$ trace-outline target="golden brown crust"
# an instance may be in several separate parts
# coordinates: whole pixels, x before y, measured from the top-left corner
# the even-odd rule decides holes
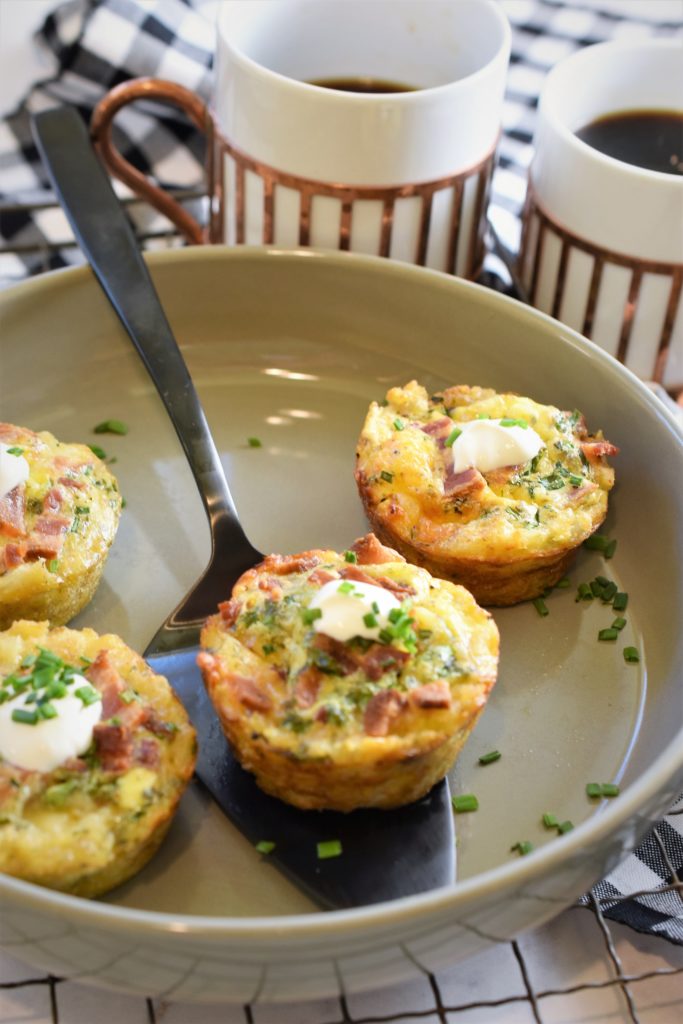
[[[125,686],[126,703],[121,701],[114,714],[123,717],[130,708],[136,712],[130,732],[131,744],[136,753],[118,768],[94,742],[89,754],[66,763],[47,773],[21,770],[0,758],[0,871],[33,883],[92,898],[122,883],[142,868],[159,846],[175,814],[180,798],[192,775],[196,756],[196,737],[185,712],[164,677],[155,675],[142,659],[115,634],[100,635],[89,629],[77,631],[62,627],[51,629],[46,622],[19,621],[0,635],[0,680],[17,671],[24,657],[45,648],[81,670],[82,658],[94,663],[105,661],[112,678]],[[106,674],[102,684],[94,680],[92,685],[105,692],[109,681]]]
[[[420,799],[448,771],[481,712],[497,675],[498,633],[492,619],[463,588],[435,579],[371,539],[365,538],[353,546],[357,561],[350,564],[343,555],[327,550],[313,550],[286,559],[271,555],[241,578],[219,614],[209,618],[201,637],[203,651],[198,660],[208,692],[236,756],[264,790],[300,808],[349,811],[359,807],[393,807]],[[359,578],[407,596],[416,639],[415,650],[409,652],[401,639],[383,643],[332,640],[305,621],[305,612],[321,585],[333,579],[352,581]],[[275,572],[283,591],[274,599],[269,585]]]
[[[498,394],[490,389],[456,385],[431,398],[414,380],[403,388],[390,389],[385,406],[372,403],[358,443],[355,477],[361,499],[373,532],[410,561],[443,578],[466,586],[483,605],[508,605],[540,595],[565,575],[579,546],[604,520],[614,475],[604,455],[617,450],[599,436],[589,437],[583,418],[514,394]],[[531,463],[481,474],[475,469],[462,476],[459,489],[448,488],[451,450],[444,442],[451,428],[479,416],[520,418],[535,429],[546,445]]]

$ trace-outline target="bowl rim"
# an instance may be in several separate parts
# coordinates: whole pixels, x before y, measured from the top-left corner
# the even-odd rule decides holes
[[[28,907],[51,909],[84,927],[106,927],[108,931],[128,932],[132,926],[152,939],[178,934],[194,939],[257,940],[285,934],[292,941],[383,928],[441,911],[455,910],[512,886],[520,888],[537,877],[544,877],[588,846],[601,842],[649,803],[663,814],[672,798],[664,791],[675,776],[683,776],[683,722],[678,733],[649,766],[615,801],[562,837],[562,844],[550,843],[523,858],[515,859],[460,882],[419,894],[357,908],[275,916],[235,917],[180,914],[117,906],[63,893],[0,873],[0,892]],[[588,339],[543,312],[479,284],[433,270],[373,256],[320,249],[286,249],[274,246],[248,246],[232,247],[215,245],[172,249],[144,254],[152,269],[186,261],[200,263],[227,262],[264,263],[274,259],[292,262],[313,258],[333,267],[355,266],[370,274],[384,273],[408,280],[421,280],[436,287],[468,295],[508,315],[537,322],[620,381],[678,440],[683,456],[683,427],[666,407],[629,369]],[[88,266],[61,268],[20,282],[0,291],[0,315],[7,303],[52,289],[80,283],[92,274]],[[650,825],[650,817],[640,822],[642,832]]]

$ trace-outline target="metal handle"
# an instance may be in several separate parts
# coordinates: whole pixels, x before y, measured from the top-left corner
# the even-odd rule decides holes
[[[212,567],[224,557],[234,571],[235,549],[244,551],[245,568],[257,555],[242,530],[217,451],[190,375],[162,308],[128,220],[93,149],[85,126],[75,108],[62,107],[37,114],[33,120],[34,136],[45,165],[77,239],[101,285],[139,353],[167,409],[194,475],[209,521],[212,540]],[[195,601],[187,600],[176,612],[177,623],[200,620],[215,609],[215,603],[205,600],[199,589],[194,590]]]

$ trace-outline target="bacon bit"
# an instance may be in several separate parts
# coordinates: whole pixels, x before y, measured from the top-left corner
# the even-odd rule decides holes
[[[583,453],[589,462],[593,462],[604,456],[610,456],[619,454],[619,448],[610,442],[603,440],[597,441],[584,441],[580,443],[580,447]]]
[[[63,495],[61,491],[58,487],[54,487],[49,490],[45,496],[43,504],[43,512],[57,512],[61,506],[63,499]]]
[[[313,642],[314,646],[331,656],[339,667],[339,673],[343,676],[351,674],[358,666],[359,662],[352,651],[344,643],[321,633],[317,633]]]
[[[24,560],[28,561],[43,558],[47,560],[51,560],[58,557],[64,544],[65,535],[57,535],[51,536],[40,533],[36,534],[34,533],[28,539],[25,545],[26,550]]]
[[[318,668],[314,666],[308,666],[299,672],[294,690],[294,695],[297,707],[304,709],[310,708],[316,701],[322,680],[322,674]]]
[[[474,467],[469,467],[461,472],[455,473],[451,470],[447,471],[444,481],[444,495],[447,497],[459,496],[470,493],[473,495],[483,490],[486,486],[486,481],[480,472]]]
[[[369,678],[374,681],[379,680],[388,670],[402,665],[409,660],[410,656],[408,652],[401,651],[391,645],[375,644],[359,659],[360,666]]]
[[[123,724],[117,725],[111,722],[99,722],[94,727],[93,734],[98,756],[103,770],[119,773],[127,771],[132,764],[133,752],[133,744],[130,727]]]
[[[159,765],[160,758],[159,753],[159,746],[156,740],[148,738],[143,738],[134,745],[134,759],[135,763],[155,768]]]
[[[398,717],[408,702],[404,695],[395,690],[390,689],[373,695],[365,708],[364,719],[364,730],[367,735],[374,736],[384,736],[388,734],[391,722]]]
[[[240,614],[241,606],[240,602],[232,598],[227,601],[220,603],[218,607],[222,621],[229,627],[233,625]]]
[[[4,559],[5,570],[12,569],[24,563],[27,552],[27,543],[21,543],[17,544],[13,543],[8,543],[4,549]]]
[[[416,592],[410,585],[397,582],[385,576],[372,576],[356,566],[352,565],[341,569],[341,576],[346,579],[382,587],[393,593],[399,597],[413,596]],[[401,561],[405,561],[402,556],[397,556]]]
[[[299,555],[294,555],[284,556],[277,554],[270,555],[264,560],[263,565],[272,571],[277,575],[287,575],[296,572],[304,572],[314,568],[319,565],[321,560],[319,556],[311,553],[304,553]]]
[[[327,722],[328,718],[328,711],[326,707],[322,705],[314,715],[314,720],[323,724]]]
[[[24,517],[25,509],[25,488],[20,483],[0,499],[0,533],[13,537],[26,535],[26,526]]]
[[[358,564],[362,565],[367,564],[378,564],[397,561],[404,562],[405,558],[394,550],[383,545],[373,533],[369,533],[364,536],[355,540],[350,549],[356,554]]]
[[[142,708],[142,725],[156,736],[165,737],[171,735],[175,732],[174,726],[160,718],[158,712],[153,708],[148,706],[143,708],[138,701],[136,702],[138,707]],[[127,706],[131,707],[132,703]]]
[[[74,757],[68,759],[60,765],[61,769],[72,772],[82,773],[87,770],[88,766],[86,761],[79,757]]]
[[[58,482],[67,487],[74,489],[83,490],[86,486],[85,481],[63,475],[62,477],[58,478]]]
[[[255,681],[248,677],[241,676],[231,673],[226,673],[225,679],[231,686],[238,700],[246,707],[255,711],[268,712],[271,708],[271,701],[267,694],[261,689]]]
[[[258,589],[266,592],[274,601],[278,601],[282,598],[283,594],[282,588],[278,582],[274,577],[266,577],[260,576],[258,580]]]
[[[451,695],[449,686],[445,680],[440,680],[416,687],[410,691],[410,699],[420,708],[426,709],[443,708],[449,708],[451,703]]]
[[[421,427],[422,431],[433,437],[439,448],[444,448],[446,440],[454,428],[454,421],[446,417],[444,417],[437,420],[433,420]]]
[[[321,586],[337,578],[339,578],[337,573],[328,571],[327,569],[318,568],[309,575],[308,580],[312,584]]]
[[[109,649],[101,649],[95,659],[85,672],[86,677],[98,691],[102,698],[102,719],[108,719],[118,712],[119,707],[126,707],[120,699],[120,694],[125,688],[125,683],[111,659]]]

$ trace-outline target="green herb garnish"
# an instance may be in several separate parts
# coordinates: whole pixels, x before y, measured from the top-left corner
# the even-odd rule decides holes
[[[6,448],[6,453],[10,455],[17,456],[17,457],[23,455],[24,449],[20,447],[16,446]]]
[[[262,441],[257,437],[248,437],[247,440],[248,446],[254,448],[258,448],[262,447]]]
[[[306,608],[302,609],[301,616],[304,624],[309,625],[313,624],[318,619],[322,617],[322,610],[318,608]]]
[[[554,814],[548,813],[544,813],[542,818],[543,826],[549,829],[552,828],[557,828],[559,824],[559,820]]]
[[[619,633],[618,629],[611,627],[599,630],[598,637],[598,641],[613,641],[617,639]]]
[[[93,432],[97,434],[108,433],[119,435],[127,435],[129,428],[124,422],[117,419],[109,419],[99,423],[93,428]]]
[[[547,607],[543,598],[540,597],[533,599],[532,603],[538,613],[541,617],[545,617],[550,613]]]
[[[380,478],[385,482],[392,483],[394,478],[394,474],[390,472],[382,470],[380,474]]]
[[[515,844],[510,848],[511,852],[518,852],[522,856],[528,855],[534,848],[533,844],[529,841],[525,840],[526,841],[520,841]]]
[[[393,422],[394,429],[398,431],[402,431],[405,427],[405,425],[400,418],[396,418]]]
[[[343,851],[341,841],[337,839],[332,840],[322,841],[317,843],[317,856],[319,860],[333,858],[341,855]]]
[[[263,855],[268,855],[274,850],[276,845],[274,841],[262,840],[257,842],[255,846],[256,851]]]
[[[357,562],[357,556],[355,552],[351,550],[344,551],[344,558],[347,563],[356,564]]]
[[[494,762],[501,758],[501,753],[497,750],[493,750],[479,757],[479,764],[486,765]]]
[[[445,446],[451,447],[457,439],[462,433],[462,429],[455,427],[449,434],[445,441]]]
[[[34,710],[23,708],[17,708],[12,711],[11,716],[12,721],[19,723],[30,725],[36,725],[39,720],[39,714],[38,710]]]
[[[614,611],[622,612],[626,610],[628,603],[628,594],[624,592],[617,592],[614,597],[612,605]]]
[[[472,794],[462,794],[451,797],[452,806],[455,813],[464,813],[478,810],[479,804],[476,795]]]
[[[107,453],[101,446],[94,444],[88,446],[90,449],[99,459],[104,460],[107,458]]]
[[[624,660],[628,663],[638,663],[640,660],[640,656],[636,647],[629,646],[624,648],[623,652]]]

